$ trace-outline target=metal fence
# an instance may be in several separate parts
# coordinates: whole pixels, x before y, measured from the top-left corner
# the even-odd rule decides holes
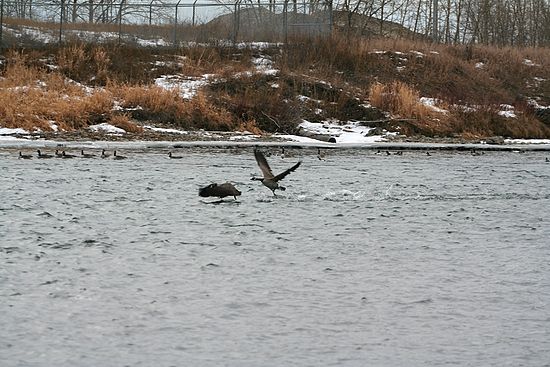
[[[239,0],[229,3],[224,3],[205,0],[200,1],[167,3],[156,0],[144,3],[136,2],[101,0],[62,0],[58,2],[37,2],[18,0],[0,0],[0,46],[5,47],[21,46],[36,43],[61,43],[79,39],[88,42],[105,42],[112,41],[148,45],[176,47],[185,42],[201,42],[227,40],[234,42],[249,41],[287,42],[290,36],[299,35],[329,35],[332,28],[332,2],[302,2],[285,0],[281,2],[262,0],[255,2]]]

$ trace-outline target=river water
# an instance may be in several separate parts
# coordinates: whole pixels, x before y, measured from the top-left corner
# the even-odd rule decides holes
[[[488,152],[479,156],[456,152],[405,152],[399,155],[379,155],[367,150],[327,150],[326,160],[318,160],[315,149],[291,149],[283,159],[275,148],[264,148],[276,174],[301,159],[303,164],[283,181],[288,190],[275,196],[250,175],[260,174],[250,148],[239,148],[190,148],[177,151],[184,158],[170,160],[163,150],[125,151],[126,160],[92,159],[17,160],[17,150],[0,150],[0,365],[5,366],[548,366],[550,362],[550,163],[544,162],[549,153]],[[237,201],[227,197],[222,203],[198,197],[198,187],[230,180],[243,192]]]

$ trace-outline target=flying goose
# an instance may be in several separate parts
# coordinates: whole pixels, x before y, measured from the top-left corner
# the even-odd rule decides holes
[[[118,160],[126,159],[127,157],[125,156],[117,155],[117,153],[115,149],[113,152],[113,159]]]
[[[39,150],[37,150],[38,156],[38,158],[43,159],[53,158],[53,156],[48,154],[41,153],[41,151]]]
[[[22,154],[21,150],[20,152],[19,150],[19,159],[32,159],[32,155]]]
[[[81,158],[94,158],[95,156],[95,154],[85,153],[82,148],[81,153]]]
[[[199,196],[204,197],[218,197],[221,199],[228,196],[233,196],[236,201],[236,196],[240,196],[241,192],[235,188],[234,184],[227,182],[219,185],[214,183],[200,189],[199,190]]]
[[[300,161],[290,168],[275,176],[274,176],[270,167],[265,157],[261,151],[254,149],[255,158],[263,174],[263,177],[253,177],[250,179],[261,181],[263,185],[269,188],[273,193],[276,197],[275,190],[278,189],[283,191],[287,189],[281,186],[277,183],[300,166],[301,162]]]
[[[168,157],[172,159],[180,159],[184,157],[181,156],[176,156],[172,155],[172,152],[169,152]]]

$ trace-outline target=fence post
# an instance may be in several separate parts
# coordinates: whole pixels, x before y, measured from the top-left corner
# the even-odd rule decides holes
[[[285,0],[283,6],[283,22],[284,42],[286,46],[288,43],[288,1],[290,0]]]
[[[233,39],[233,43],[237,43],[237,37],[239,29],[240,17],[239,10],[240,12],[240,4],[241,0],[237,0],[234,4],[234,20]]]
[[[175,15],[174,20],[175,18],[174,29],[174,46],[177,47],[177,35],[178,17],[178,8],[180,4],[181,0],[179,0],[176,5],[175,10]]]
[[[120,7],[119,5],[118,21],[119,31],[118,37],[118,41],[119,45],[121,43],[122,25],[122,10],[125,0],[121,0]]]
[[[329,35],[332,35],[333,29],[333,2],[332,0],[328,0],[329,16],[329,29],[328,31]]]
[[[61,46],[62,42],[62,31],[64,19],[65,4],[65,0],[61,0],[60,22],[59,30],[59,34],[58,45]]]
[[[4,4],[4,0],[1,0],[0,3],[0,51],[3,47],[3,14]]]
[[[193,2],[192,13],[192,25],[195,26],[195,18],[196,8],[196,4],[198,0],[196,0]]]

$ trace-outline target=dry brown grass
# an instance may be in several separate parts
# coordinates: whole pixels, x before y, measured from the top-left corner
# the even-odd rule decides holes
[[[112,99],[108,92],[101,90],[96,90],[90,95],[80,86],[72,82],[59,73],[49,72],[43,68],[27,66],[25,58],[15,54],[6,67],[3,77],[0,81],[0,118],[6,127],[21,127],[32,131],[38,129],[50,132],[52,123],[58,125],[60,129],[68,131],[87,127],[91,122],[102,119],[110,114],[112,109]]]
[[[132,121],[130,115],[125,113],[126,114],[115,114],[110,116],[109,123],[114,126],[122,129],[126,131],[126,132],[138,134],[144,131],[143,127],[139,125]]]
[[[122,107],[131,110],[132,117],[141,120],[151,120],[174,125],[178,127],[186,129],[203,128],[209,130],[232,130],[236,125],[231,115],[223,109],[216,106],[212,105],[204,95],[200,93],[190,100],[186,100],[181,97],[177,90],[169,90],[156,86],[138,86],[110,85],[109,88],[113,93],[116,99],[119,100]]]
[[[421,103],[419,92],[402,82],[394,81],[393,83],[387,84],[375,83],[371,85],[369,93],[369,99],[372,105],[382,110],[390,112],[393,115],[400,118],[409,119],[425,120],[433,117],[437,114],[427,106]]]
[[[128,45],[69,43],[60,47],[50,46],[35,50],[10,50],[3,52],[6,60],[0,71],[0,117],[3,126],[48,130],[52,121],[65,130],[81,129],[98,122],[110,122],[127,130],[139,133],[140,127],[132,123],[133,119],[157,121],[186,129],[243,130],[254,132],[293,132],[302,118],[373,120],[379,119],[382,111],[390,111],[395,117],[411,120],[403,125],[403,131],[428,135],[478,137],[498,134],[510,136],[533,137],[550,136],[547,126],[537,120],[526,103],[527,97],[536,97],[540,104],[550,104],[550,50],[436,45],[419,41],[387,39],[363,39],[335,33],[331,38],[295,38],[281,53],[279,48],[268,50],[239,49],[220,44],[172,49],[146,49]],[[217,74],[218,81],[190,100],[183,100],[178,92],[155,86],[153,80],[161,75],[176,73],[187,75]],[[278,76],[244,73],[253,69],[251,58],[260,54],[269,54],[280,72]],[[439,98],[445,105],[476,106],[477,112],[451,108],[449,114],[442,116],[418,101],[421,96]],[[513,105],[518,113],[518,119],[507,119],[498,115],[496,106],[504,103]],[[120,113],[112,110],[114,100],[128,111]],[[360,105],[368,100],[379,109],[367,110]],[[297,101],[298,94],[311,97],[307,103]],[[88,86],[102,86],[90,93],[78,82]],[[316,115],[315,108],[321,108],[324,112]],[[477,62],[483,62],[483,67],[476,67]]]

